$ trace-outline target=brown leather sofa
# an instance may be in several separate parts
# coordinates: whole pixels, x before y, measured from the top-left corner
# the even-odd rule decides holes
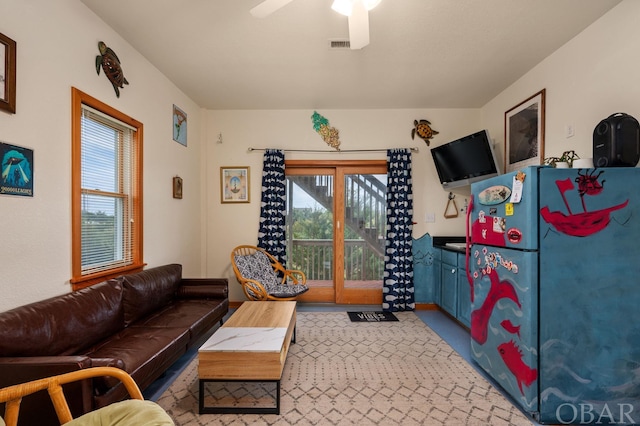
[[[130,374],[142,390],[149,386],[191,347],[200,344],[209,331],[228,313],[228,279],[182,279],[182,265],[172,264],[154,268],[108,281],[83,289],[0,313],[0,387],[6,386],[80,369],[99,366],[111,366],[121,368]],[[63,388],[74,417],[125,398],[127,394],[122,383],[106,377],[79,382]],[[20,425],[59,425],[49,397],[42,393],[23,399],[20,412]],[[5,411],[0,406],[0,415]]]

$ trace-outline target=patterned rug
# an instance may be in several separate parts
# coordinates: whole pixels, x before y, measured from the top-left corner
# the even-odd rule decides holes
[[[178,426],[221,425],[450,425],[492,425],[532,425],[530,421],[412,312],[396,312],[399,322],[367,323],[352,323],[345,312],[298,312],[297,343],[291,345],[281,381],[281,414],[198,414],[197,360],[193,361],[157,401],[169,414]],[[225,392],[230,391],[262,399],[275,389],[250,384],[237,386],[231,382]]]

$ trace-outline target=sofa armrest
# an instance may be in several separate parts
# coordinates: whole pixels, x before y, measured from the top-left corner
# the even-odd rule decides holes
[[[92,364],[91,358],[84,356],[39,356],[35,357],[0,357],[0,388],[69,372],[90,368]],[[21,405],[21,418],[28,424],[47,424],[47,419],[55,419],[55,412],[48,401],[48,394],[40,392],[25,399]],[[90,379],[70,384],[65,386],[65,395],[69,403],[70,408],[75,417],[93,409],[93,387]]]
[[[124,363],[122,359],[118,358],[91,358],[91,367],[115,367],[126,371]]]
[[[224,299],[228,298],[228,279],[224,278],[183,278],[178,288],[177,292],[178,298],[183,298]]]
[[[51,356],[15,357],[0,357],[0,370],[4,371],[17,368],[34,368],[34,366],[50,366],[53,368],[67,368],[74,370],[91,367],[91,358],[84,355],[77,355],[61,356],[53,355]]]
[[[84,356],[39,356],[35,357],[0,357],[0,387],[2,387],[49,376],[59,374],[91,367],[92,363],[91,358]]]

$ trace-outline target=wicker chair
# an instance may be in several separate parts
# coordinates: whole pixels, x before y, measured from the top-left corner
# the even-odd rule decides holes
[[[238,282],[242,285],[243,290],[248,300],[293,300],[310,289],[306,284],[306,275],[300,270],[288,270],[274,257],[265,250],[254,246],[242,245],[233,249],[231,253],[231,263]],[[278,278],[280,273],[283,278]]]
[[[16,426],[18,422],[19,409],[22,398],[36,392],[46,389],[50,397],[61,425],[66,424],[70,426],[95,425],[97,424],[127,426],[151,424],[156,425],[174,425],[173,421],[160,406],[150,401],[145,401],[139,388],[130,375],[123,370],[112,367],[93,367],[15,385],[0,389],[0,403],[6,403],[5,407],[4,420],[0,416],[0,425]],[[91,412],[79,417],[74,420],[65,397],[62,385],[72,382],[101,376],[111,376],[120,380],[127,390],[132,399],[118,402]]]

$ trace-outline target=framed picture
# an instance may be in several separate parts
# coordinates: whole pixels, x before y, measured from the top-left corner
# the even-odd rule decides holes
[[[514,171],[530,165],[541,165],[544,157],[545,111],[545,88],[504,113],[505,114],[505,172]]]
[[[183,189],[183,179],[178,176],[173,177],[173,198],[178,199],[182,199]]]
[[[181,144],[182,145],[187,146],[187,114],[175,105],[173,105],[173,140]]]
[[[16,42],[0,33],[0,109],[12,113],[16,113]]]
[[[249,184],[250,167],[221,167],[221,203],[250,203]]]
[[[11,195],[33,197],[34,193],[34,153],[32,149],[21,147],[0,142],[0,164],[2,164],[2,171],[0,179],[0,194],[5,195]]]

